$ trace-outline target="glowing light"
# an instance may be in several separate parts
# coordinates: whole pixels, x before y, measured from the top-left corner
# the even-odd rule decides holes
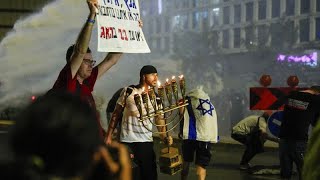
[[[287,55],[279,54],[277,58],[277,61],[282,62],[286,61],[286,62],[303,63],[307,65],[314,66],[318,65],[317,64],[317,52],[312,52],[312,53],[301,56]]]
[[[158,14],[161,14],[162,12],[162,0],[158,0]]]
[[[37,96],[31,96],[31,100],[34,101],[35,101],[36,97]]]

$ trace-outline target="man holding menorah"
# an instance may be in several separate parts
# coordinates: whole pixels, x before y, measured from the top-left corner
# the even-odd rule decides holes
[[[166,132],[165,121],[161,115],[154,116],[154,118],[142,119],[141,118],[144,114],[155,113],[158,106],[156,108],[152,102],[152,98],[148,98],[141,114],[141,106],[137,106],[135,101],[138,96],[140,101],[140,95],[144,96],[145,94],[155,95],[154,88],[157,84],[158,78],[157,70],[154,66],[146,65],[140,71],[140,80],[137,86],[124,88],[117,102],[117,104],[110,121],[105,140],[107,144],[110,144],[112,140],[112,134],[119,121],[121,124],[120,141],[128,146],[133,152],[135,162],[139,167],[139,173],[142,180],[153,179],[157,179],[157,173],[156,158],[153,145],[152,129],[153,125],[151,121],[155,121],[155,124],[161,126],[157,126],[159,132],[163,132],[164,133],[159,133],[160,137],[166,144],[170,145],[174,142],[171,136],[166,136]],[[119,119],[122,113],[123,111],[122,120]]]

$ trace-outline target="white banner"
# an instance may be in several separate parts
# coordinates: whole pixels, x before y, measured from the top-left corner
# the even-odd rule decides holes
[[[149,47],[147,43],[141,28],[139,26],[138,20],[140,20],[139,4],[138,0],[98,0],[99,5],[97,17],[98,39],[98,52],[113,52],[136,53],[149,53],[150,51]]]

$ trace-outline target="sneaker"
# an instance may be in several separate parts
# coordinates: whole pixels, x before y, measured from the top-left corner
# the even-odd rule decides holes
[[[247,170],[251,168],[251,166],[248,162],[247,164],[240,164],[240,165],[239,169],[242,170]]]

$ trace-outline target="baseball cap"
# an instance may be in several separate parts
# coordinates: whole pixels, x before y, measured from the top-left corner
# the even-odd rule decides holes
[[[150,65],[146,65],[142,67],[140,71],[140,77],[142,77],[144,75],[153,73],[157,73],[157,70],[154,66]]]

